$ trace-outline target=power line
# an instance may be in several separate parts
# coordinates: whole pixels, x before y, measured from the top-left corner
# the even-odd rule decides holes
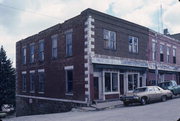
[[[0,6],[3,7],[16,10],[16,11],[27,12],[33,14],[42,16],[52,18],[50,19],[62,20],[63,22],[63,19],[59,19],[59,18],[47,15],[42,13],[38,13],[34,11],[27,10],[23,9],[10,6],[0,3]]]

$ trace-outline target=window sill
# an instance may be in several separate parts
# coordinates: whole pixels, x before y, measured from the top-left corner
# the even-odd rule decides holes
[[[65,95],[69,96],[73,96],[73,93],[66,93]]]
[[[30,93],[35,93],[35,91],[30,91]]]
[[[44,92],[37,92],[40,94],[44,94]]]
[[[22,92],[25,93],[27,92],[23,90]]]
[[[120,94],[120,92],[104,92],[105,95],[116,94]]]

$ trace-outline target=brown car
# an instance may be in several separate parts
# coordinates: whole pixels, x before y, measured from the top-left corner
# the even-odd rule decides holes
[[[129,93],[120,97],[120,100],[123,101],[124,105],[126,106],[132,103],[142,103],[140,104],[144,105],[150,102],[155,101],[161,100],[162,101],[166,101],[167,99],[168,98],[172,98],[173,95],[171,91],[167,90],[165,90],[157,86],[144,86],[146,87],[141,87],[136,89],[131,93]]]

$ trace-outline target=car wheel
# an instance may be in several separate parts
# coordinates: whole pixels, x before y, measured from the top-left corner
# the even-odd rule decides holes
[[[128,106],[130,104],[127,102],[123,102],[124,106]]]
[[[142,99],[141,97],[141,104],[143,105],[147,104],[147,99],[143,97]]]
[[[177,93],[176,95],[174,91],[172,91],[173,95],[176,96],[177,96]]]
[[[161,99],[164,103],[167,99],[167,97],[166,96],[162,96]]]

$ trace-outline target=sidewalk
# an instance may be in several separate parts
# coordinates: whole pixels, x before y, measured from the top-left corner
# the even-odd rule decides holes
[[[115,108],[118,107],[122,107],[123,106],[123,102],[119,100],[114,101],[102,102],[99,102],[90,106],[91,107],[78,107],[79,110],[86,111],[98,111],[102,110]]]

